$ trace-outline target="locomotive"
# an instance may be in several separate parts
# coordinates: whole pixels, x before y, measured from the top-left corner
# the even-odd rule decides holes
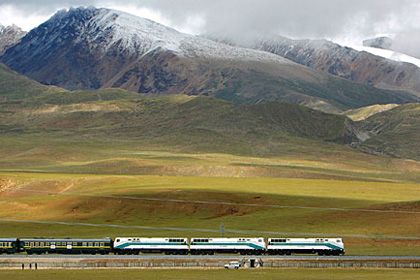
[[[108,238],[94,239],[96,238],[84,239],[60,238],[33,238],[29,239],[25,238],[0,238],[0,254],[12,254],[25,253],[30,255],[35,254],[99,254],[104,255],[108,254],[129,255],[134,255],[152,253],[171,255],[203,255],[226,254],[257,255],[281,255],[304,254],[313,254],[331,256],[339,256],[345,254],[344,244],[342,238],[270,238],[266,239],[262,238],[211,238],[207,237],[203,238],[156,238],[134,237],[118,237],[114,239]]]

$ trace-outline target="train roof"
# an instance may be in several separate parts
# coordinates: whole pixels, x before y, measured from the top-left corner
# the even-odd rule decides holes
[[[343,239],[340,237],[311,237],[307,238],[303,237],[270,237],[267,239],[291,239],[289,240],[298,239],[305,240],[322,239]]]
[[[113,240],[110,238],[100,238],[96,239],[92,238],[87,239],[77,238],[53,238],[22,238],[21,241],[26,241],[45,242],[54,241],[59,242],[63,242],[63,241],[67,242],[71,241],[72,242],[109,242]]]
[[[187,239],[189,238],[181,237],[136,237],[130,236],[132,237],[116,237],[116,239]]]
[[[17,238],[0,238],[0,242],[12,242],[17,241]]]
[[[265,239],[262,237],[192,237],[191,240],[200,239],[218,240],[250,240],[261,239]]]

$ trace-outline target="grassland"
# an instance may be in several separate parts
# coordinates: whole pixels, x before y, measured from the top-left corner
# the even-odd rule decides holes
[[[41,221],[46,224],[32,223],[1,222],[1,236],[20,236],[24,232],[26,236],[50,236],[51,232],[60,237],[75,236],[81,237],[94,236],[140,235],[149,236],[217,236],[220,225],[224,223],[226,235],[293,236],[313,236],[317,235],[342,236],[346,239],[348,254],[390,254],[415,255],[420,253],[420,240],[405,239],[417,236],[420,228],[419,211],[420,190],[417,183],[375,182],[364,181],[257,177],[243,178],[189,176],[111,175],[33,173],[20,173],[12,172],[0,174],[3,187],[0,197],[0,218]],[[69,224],[56,224],[62,221]]]
[[[384,270],[371,269],[347,270],[343,269],[339,270],[334,269],[320,270],[315,269],[307,270],[286,269],[280,270],[275,270],[263,269],[265,270],[243,271],[205,270],[116,270],[90,271],[83,271],[77,270],[71,271],[0,271],[0,276],[2,279],[15,280],[32,280],[55,279],[57,278],[65,280],[69,279],[74,280],[95,279],[120,279],[124,274],[124,279],[145,279],[149,280],[158,279],[190,279],[199,280],[222,279],[239,279],[244,280],[253,279],[268,279],[295,280],[299,279],[310,280],[324,280],[329,279],[352,280],[356,279],[371,280],[381,279],[384,280],[413,280],[418,279],[418,271],[414,270],[394,270],[390,269]]]
[[[254,105],[236,105],[215,99],[179,96],[147,98],[121,90],[105,90],[90,92],[69,92],[44,86],[0,69],[0,99],[0,236],[114,237],[118,235],[175,236],[219,235],[220,224],[225,224],[225,235],[296,236],[344,236],[348,254],[420,255],[420,165],[419,161],[364,154],[344,144],[353,141],[346,117],[326,114],[298,106],[274,103]]]

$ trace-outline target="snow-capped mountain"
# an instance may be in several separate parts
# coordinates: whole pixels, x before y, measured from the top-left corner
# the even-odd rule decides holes
[[[251,61],[273,61],[281,63],[291,63],[290,61],[264,52],[258,52],[244,48],[239,48],[217,43],[213,41],[200,37],[181,33],[173,29],[147,19],[128,14],[123,12],[107,9],[97,9],[93,7],[86,8],[73,8],[68,11],[66,10],[59,11],[44,27],[44,31],[53,31],[64,28],[74,28],[76,33],[66,32],[61,39],[66,39],[70,36],[75,42],[87,42],[92,48],[96,48],[105,56],[107,52],[118,49],[130,55],[144,55],[159,48],[169,51],[181,56],[190,57],[209,57],[227,59],[247,59]]]
[[[351,47],[341,45],[325,40],[293,40],[282,37],[277,38],[263,39],[254,44],[253,48],[274,53],[300,64],[338,76],[355,82],[374,86],[380,88],[396,90],[404,90],[409,91],[413,94],[420,96],[420,74],[419,61],[413,58],[388,50],[369,47],[360,47],[356,49]]]
[[[369,47],[373,48],[389,50],[391,49],[393,44],[393,40],[390,38],[385,36],[381,36],[383,37],[380,37],[369,39],[363,41],[363,46],[365,47]]]
[[[4,26],[0,24],[0,55],[3,54],[5,50],[19,42],[19,40],[27,33],[23,31],[20,28],[15,25],[13,25],[5,27]]]
[[[143,18],[113,10],[90,7],[65,10],[59,12],[46,22],[30,32],[18,44],[7,50],[0,60],[14,70],[45,84],[50,84],[72,89],[92,89],[108,87],[117,87],[144,93],[180,93],[215,96],[239,102],[258,102],[262,100],[280,100],[285,102],[302,104],[319,109],[335,111],[378,103],[401,103],[413,101],[414,97],[407,94],[368,88],[310,69],[277,55],[265,51],[228,45],[201,37],[181,33],[173,29]]]
[[[362,46],[353,46],[353,48],[359,51],[362,51],[370,53],[374,55],[382,57],[393,61],[409,63],[416,65],[418,67],[420,67],[420,59],[410,56],[406,54],[391,50],[378,48]]]

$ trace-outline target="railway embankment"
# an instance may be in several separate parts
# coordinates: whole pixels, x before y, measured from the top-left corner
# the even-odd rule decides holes
[[[136,268],[141,269],[164,268],[223,268],[225,264],[231,261],[239,261],[243,268],[349,268],[405,268],[420,269],[420,257],[267,257],[255,256],[257,257],[227,256],[208,256],[201,257],[181,256],[142,256],[136,257],[114,256],[54,256],[15,256],[11,257],[5,256],[0,257],[0,269],[30,270],[43,269],[125,269]]]

